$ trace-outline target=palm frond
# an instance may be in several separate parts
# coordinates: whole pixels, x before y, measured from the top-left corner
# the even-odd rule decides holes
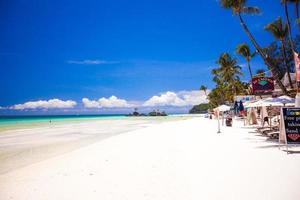
[[[243,43],[243,44],[238,45],[236,49],[236,53],[241,55],[242,56],[247,60],[251,58],[251,54],[249,46],[247,44]]]
[[[280,40],[284,40],[287,35],[288,31],[288,27],[286,23],[284,23],[281,19],[281,17],[278,17],[276,20],[270,23],[264,27],[264,29],[272,34],[275,38]]]
[[[233,0],[220,0],[220,3],[222,7],[227,9],[231,9],[233,4]]]
[[[254,15],[258,15],[262,13],[261,12],[259,8],[257,7],[245,7],[247,6],[241,8],[241,13],[250,14]]]

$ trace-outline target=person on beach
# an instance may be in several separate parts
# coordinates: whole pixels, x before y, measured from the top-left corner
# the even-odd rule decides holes
[[[238,107],[238,103],[236,100],[234,103],[234,114],[235,116],[238,115],[239,105]]]
[[[267,123],[269,127],[269,117],[267,115],[265,118],[264,116],[263,125],[264,128],[265,123]]]
[[[239,111],[243,117],[245,116],[245,112],[243,104],[241,100],[240,99],[239,106]]]
[[[258,106],[257,109],[257,115],[260,119],[261,110]]]

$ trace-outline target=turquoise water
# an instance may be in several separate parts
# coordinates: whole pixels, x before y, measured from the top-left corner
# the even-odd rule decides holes
[[[20,128],[34,126],[42,125],[51,123],[70,122],[79,121],[90,120],[113,119],[124,118],[127,116],[119,114],[117,115],[73,115],[45,116],[0,116],[0,130],[3,130],[15,128]]]

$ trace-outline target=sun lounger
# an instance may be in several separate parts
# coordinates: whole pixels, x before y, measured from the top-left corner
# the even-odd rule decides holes
[[[279,137],[279,131],[273,131],[275,132],[271,132],[267,133],[268,137],[272,139],[278,139]]]
[[[263,135],[269,136],[267,135],[270,134],[270,133],[279,131],[279,126],[273,126],[271,127],[266,127],[258,128],[257,131],[258,132],[262,134]]]

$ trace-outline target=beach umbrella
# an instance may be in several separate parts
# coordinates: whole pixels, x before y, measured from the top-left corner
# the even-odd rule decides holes
[[[263,102],[267,105],[268,104],[272,106],[285,106],[286,104],[290,104],[295,103],[295,99],[287,96],[282,96],[278,97],[269,99],[267,99]]]
[[[217,119],[218,123],[218,129],[217,133],[221,133],[220,126],[220,117],[219,112],[223,112],[228,111],[230,110],[230,106],[224,105],[222,105],[217,107],[213,110],[217,112],[218,112],[217,118],[218,120]],[[224,122],[224,117],[222,114],[222,125]]]
[[[257,101],[255,100],[253,101],[247,101],[243,104],[246,109],[248,106],[249,105]]]
[[[295,107],[295,103],[289,103],[285,104],[285,106],[290,107]]]
[[[271,97],[264,99],[259,100],[248,104],[246,107],[247,108],[255,107],[272,106],[276,107],[285,106],[287,104],[291,105],[292,104],[295,102],[295,99],[292,98],[287,96],[281,96],[279,97],[273,98]]]
[[[262,101],[260,105],[260,107],[269,107],[267,106],[279,107],[284,106],[284,104],[279,102],[266,101]]]
[[[216,108],[215,109],[221,112],[229,111],[230,110],[230,106],[224,105],[222,105]]]
[[[245,106],[246,108],[261,107],[263,103],[263,100],[258,100],[254,101],[250,103]]]

